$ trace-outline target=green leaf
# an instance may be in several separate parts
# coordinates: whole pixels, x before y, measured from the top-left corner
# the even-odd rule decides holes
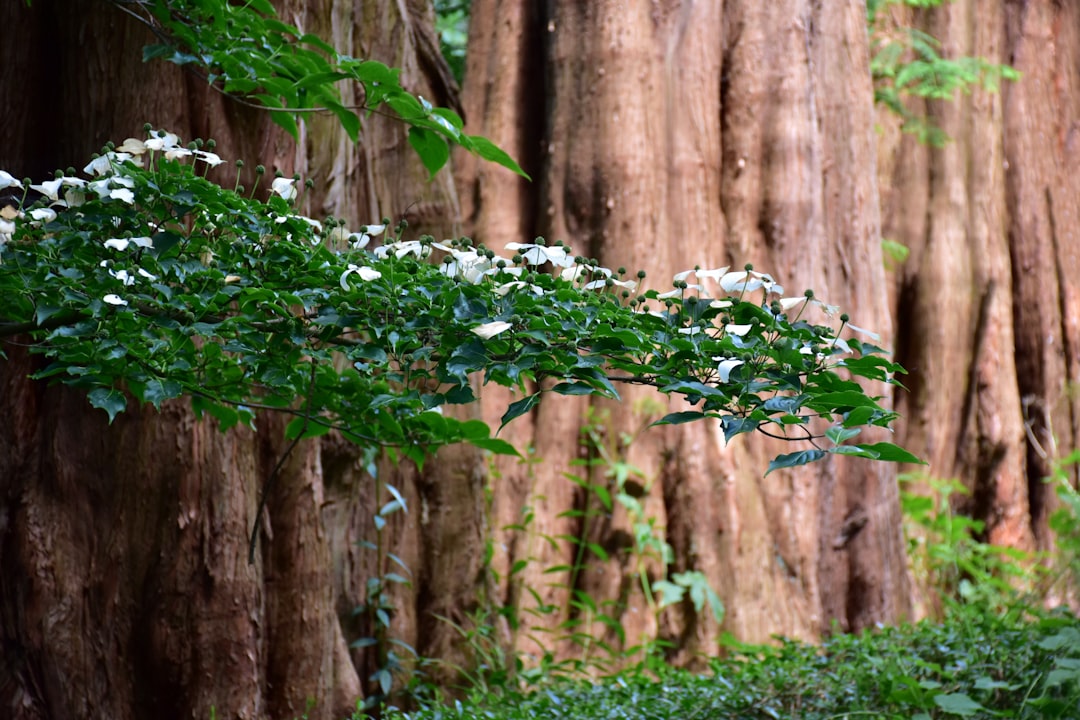
[[[126,399],[123,393],[118,390],[111,388],[96,388],[89,393],[88,397],[92,406],[98,408],[105,410],[109,416],[109,423],[111,424],[118,413],[126,410]]]
[[[509,407],[502,417],[499,430],[512,420],[528,412],[539,403],[541,397],[541,393],[536,393],[513,403]]]
[[[860,434],[862,428],[847,428],[840,426],[834,426],[827,429],[825,432],[826,437],[836,445],[840,445],[847,440]]]
[[[157,379],[152,379],[146,383],[143,393],[143,400],[154,405],[155,408],[160,408],[161,403],[166,400],[179,397],[182,392],[182,387],[178,382],[171,380],[162,381]]]
[[[504,440],[496,438],[475,438],[473,439],[467,439],[469,443],[481,449],[486,450],[495,454],[522,457],[512,444]]]
[[[467,136],[470,145],[472,150],[483,159],[494,162],[502,166],[531,181],[530,176],[524,172],[516,162],[504,151],[488,139],[481,136]]]
[[[933,699],[935,704],[947,713],[963,716],[969,716],[974,715],[981,711],[985,710],[984,706],[970,698],[967,694],[963,693],[936,694]]]
[[[556,385],[552,388],[552,391],[562,395],[576,396],[589,395],[593,394],[597,391],[591,386],[586,383],[576,382],[564,382]]]
[[[768,469],[765,474],[766,476],[774,470],[799,466],[820,460],[827,454],[823,451],[818,449],[809,449],[787,454],[781,455],[773,459],[770,463]]]
[[[61,311],[63,308],[52,305],[39,305],[35,311],[35,322],[40,326],[50,317]]]
[[[871,452],[875,454],[877,459],[882,461],[908,463],[925,465],[927,463],[913,454],[894,444],[886,442],[878,442],[880,443],[854,445],[849,447],[857,448]]]
[[[447,163],[450,154],[447,142],[442,136],[430,130],[413,126],[409,129],[408,140],[410,144],[420,157],[423,164],[429,173],[429,180],[434,178],[435,174]]]
[[[324,421],[314,422],[308,421],[304,416],[294,418],[286,427],[285,432],[286,439],[291,440],[301,437],[306,438],[318,437],[327,434],[333,429],[330,424]],[[307,426],[305,430],[305,422]]]
[[[702,419],[710,416],[705,413],[694,411],[682,411],[668,414],[656,422],[652,423],[653,426],[664,425],[677,425]]]

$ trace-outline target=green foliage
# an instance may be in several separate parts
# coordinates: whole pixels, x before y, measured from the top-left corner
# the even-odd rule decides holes
[[[957,717],[1038,719],[1075,718],[1080,704],[1080,622],[1073,616],[1058,613],[1033,621],[977,614],[939,624],[929,622],[853,635],[837,635],[816,646],[784,640],[779,647],[733,645],[733,657],[714,661],[708,676],[668,669],[654,677],[644,674],[625,674],[599,682],[575,681],[499,697],[481,693],[451,706],[435,705],[410,713],[393,711],[386,717],[412,720],[572,718],[579,720],[618,718],[649,720],[699,718],[834,720],[861,718],[888,720],[944,720]]]
[[[1052,514],[1049,520],[1049,526],[1054,533],[1056,548],[1047,578],[1046,595],[1052,595],[1058,592],[1073,593],[1073,599],[1080,588],[1080,493],[1074,485],[1070,477],[1080,459],[1080,450],[1075,450],[1066,457],[1053,462],[1053,471],[1051,477],[1046,480],[1055,486],[1055,491],[1060,505]]]
[[[901,505],[905,520],[905,532],[916,582],[932,595],[931,604],[938,618],[950,614],[992,614],[1023,612],[1030,602],[1023,592],[1034,585],[1037,569],[1034,556],[1019,549],[997,546],[980,540],[984,529],[984,522],[957,513],[953,510],[951,498],[956,495],[967,495],[969,491],[957,481],[907,475],[900,478],[901,483],[917,489],[901,491]]]
[[[311,112],[333,113],[354,143],[359,141],[362,125],[358,112],[389,111],[409,125],[409,141],[433,176],[449,158],[449,144],[455,144],[527,177],[514,160],[482,137],[464,134],[462,119],[452,110],[435,107],[423,98],[407,92],[400,84],[400,70],[371,59],[359,59],[340,53],[315,34],[304,33],[279,18],[269,0],[249,0],[241,4],[222,0],[143,0],[139,2],[110,1],[149,26],[161,42],[144,47],[143,60],[161,59],[203,72],[211,86],[269,110],[273,121],[298,139],[298,119]],[[463,38],[453,34],[454,27],[459,31],[466,9],[457,9],[457,17],[443,12],[443,37],[462,44]],[[343,100],[341,85],[350,83],[359,90],[359,99],[354,106]],[[463,64],[463,43],[456,58]]]
[[[940,6],[944,0],[871,0],[867,5],[871,47],[871,69],[875,91],[875,100],[903,119],[902,129],[917,136],[920,142],[940,147],[947,142],[948,136],[924,116],[909,109],[905,102],[906,98],[920,98],[930,100],[952,100],[958,92],[969,93],[976,87],[995,93],[1002,80],[1017,80],[1020,74],[1007,65],[992,63],[980,57],[947,58],[942,55],[940,42],[931,35],[912,27],[897,27],[887,12],[888,6],[900,4],[915,8],[931,9]]]
[[[503,422],[530,410],[545,392],[617,396],[617,383],[645,384],[686,398],[702,416],[721,420],[728,439],[752,429],[821,446],[784,467],[837,454],[906,462],[915,459],[890,443],[841,444],[867,426],[887,426],[896,417],[849,376],[890,383],[901,369],[879,347],[839,335],[851,327],[843,315],[838,328],[828,323],[832,310],[808,293],[788,299],[772,278],[751,268],[680,272],[671,291],[641,290],[626,274],[600,267],[561,244],[511,243],[505,258],[464,238],[440,243],[429,237],[406,241],[400,222],[380,248],[367,246],[387,230],[388,220],[350,231],[332,217],[321,222],[298,214],[292,205],[303,190],[296,178],[275,177],[268,201],[208,182],[202,170],[222,163],[209,144],[184,146],[176,136],[160,131],[107,148],[85,168],[89,181],[71,171],[31,186],[3,173],[0,184],[24,191],[22,209],[5,211],[0,259],[0,336],[28,335],[31,349],[49,361],[35,376],[79,387],[113,419],[131,397],[156,406],[174,397],[189,396],[197,413],[216,418],[224,428],[251,421],[255,411],[266,409],[295,415],[289,435],[318,435],[333,427],[350,440],[420,462],[438,446],[464,441],[493,452],[515,452],[478,421],[460,421],[441,413],[441,406],[474,401],[473,375],[510,388],[545,379],[560,381],[511,405]]]
[[[434,0],[436,15],[436,31],[439,36],[441,53],[446,60],[455,78],[459,84],[463,82],[465,68],[466,50],[471,4],[471,0]]]

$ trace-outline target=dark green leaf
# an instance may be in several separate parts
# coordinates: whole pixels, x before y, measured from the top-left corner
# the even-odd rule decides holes
[[[410,144],[420,157],[423,164],[429,173],[429,179],[434,178],[435,174],[445,165],[449,158],[449,148],[446,140],[438,134],[430,130],[413,126],[409,129],[408,138]]]
[[[823,451],[818,449],[809,449],[778,456],[770,462],[766,475],[778,469],[796,467],[820,460],[827,454]]]
[[[510,421],[528,412],[539,403],[541,397],[541,393],[536,393],[511,404],[501,419],[500,430]]]
[[[105,410],[109,416],[110,425],[118,413],[123,411],[126,407],[126,399],[123,393],[115,389],[109,388],[96,388],[88,394],[90,403],[94,407]]]

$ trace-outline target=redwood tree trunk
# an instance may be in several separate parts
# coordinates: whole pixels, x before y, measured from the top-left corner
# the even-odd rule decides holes
[[[911,392],[897,394],[897,407],[906,417],[897,436],[901,443],[930,461],[930,476],[959,479],[972,493],[958,508],[984,521],[989,542],[1027,549],[1053,547],[1046,520],[1054,503],[1053,488],[1043,483],[1055,460],[1079,445],[1080,419],[1074,386],[1078,368],[1080,301],[1078,234],[1080,182],[1074,169],[1080,165],[1080,13],[1074,5],[1049,2],[990,4],[958,0],[926,13],[898,13],[894,21],[921,27],[942,41],[945,57],[972,55],[1012,65],[1023,74],[1019,81],[1005,83],[999,94],[978,90],[949,102],[911,105],[949,133],[950,141],[942,148],[921,147],[911,136],[899,136],[894,118],[882,115],[881,174],[885,236],[905,244],[912,252],[895,277],[899,359],[911,372],[906,381]],[[1058,592],[1051,601],[1068,599]]]
[[[465,166],[461,193],[471,233],[492,246],[542,233],[612,267],[649,268],[648,286],[667,291],[673,273],[684,269],[751,262],[781,279],[793,295],[807,287],[851,313],[854,322],[882,330],[889,344],[892,327],[881,254],[872,103],[864,8],[827,3],[548,2],[543,10],[524,0],[475,1],[464,100],[471,129],[521,153],[535,182],[529,186],[495,167]],[[843,460],[761,478],[769,458],[786,449],[779,443],[741,437],[727,447],[717,426],[702,423],[642,433],[625,452],[651,488],[645,503],[677,552],[673,570],[702,569],[719,590],[728,609],[724,627],[751,642],[777,633],[813,638],[834,620],[851,629],[903,617],[910,605],[893,468]],[[686,614],[656,622],[643,607],[627,552],[628,522],[617,513],[586,537],[613,552],[606,564],[594,559],[587,574],[543,572],[575,559],[572,545],[529,542],[517,531],[503,533],[498,568],[528,560],[522,583],[537,592],[541,603],[563,608],[539,623],[550,628],[572,615],[567,588],[571,581],[598,601],[626,598],[616,612],[633,638],[661,632],[691,649],[713,650],[718,631]],[[524,505],[537,511],[531,535],[555,537],[583,532],[571,510],[583,510],[584,496],[561,476],[566,461],[576,457],[588,403],[561,400],[544,402],[534,415],[507,428],[516,443],[531,443],[539,462],[526,468],[504,465],[494,494],[497,525],[514,523]],[[603,427],[609,437],[633,433],[657,415],[647,393],[630,391]],[[507,400],[503,391],[485,389],[488,418],[494,420]],[[608,483],[600,470],[590,481]]]
[[[338,717],[349,713],[373,669],[369,658],[348,650],[348,643],[369,631],[353,618],[376,564],[355,543],[371,535],[371,517],[379,505],[356,451],[337,441],[301,444],[287,459],[268,496],[254,565],[248,563],[248,538],[264,483],[283,454],[281,418],[260,418],[257,429],[220,433],[214,424],[195,421],[185,400],[167,404],[160,413],[133,406],[110,426],[80,393],[29,381],[35,363],[18,344],[4,343],[8,360],[1,363],[0,492],[0,714],[16,718],[263,717]],[[12,136],[0,151],[0,167],[39,179],[54,168],[80,164],[106,141],[141,135],[145,121],[189,138],[215,137],[222,156],[314,177],[316,188],[307,198],[309,215],[344,217],[354,226],[386,216],[410,218],[416,231],[449,232],[457,211],[455,191],[446,172],[432,184],[406,143],[403,125],[377,117],[364,120],[362,144],[353,147],[333,124],[317,118],[296,144],[271,125],[265,115],[242,108],[210,90],[203,79],[166,64],[138,62],[142,47],[154,37],[107,3],[83,0],[62,9],[47,2],[2,4],[0,24],[20,31],[20,43],[3,43],[0,83],[11,99],[0,111],[0,123]],[[280,7],[286,20],[333,38],[337,47],[403,67],[403,82],[414,91],[446,104],[454,91],[436,50],[427,3],[294,1]],[[417,578],[435,580],[401,591],[394,632],[408,643],[417,644],[417,620],[471,595],[456,560],[436,552],[453,540],[442,536],[468,527],[472,548],[481,548],[479,526],[451,523],[452,494],[462,485],[439,485],[430,471],[423,480],[406,472],[399,480],[416,513],[394,518],[387,532],[389,548],[406,558]],[[431,522],[421,522],[419,509],[426,501],[435,506]],[[483,515],[470,506],[464,516],[479,521]],[[232,170],[223,165],[218,177],[230,182]],[[428,588],[448,590],[433,597]]]

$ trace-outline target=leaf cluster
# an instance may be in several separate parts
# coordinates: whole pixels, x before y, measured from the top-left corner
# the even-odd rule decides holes
[[[917,135],[920,142],[939,147],[947,143],[948,135],[924,116],[911,110],[904,101],[909,98],[921,98],[927,100],[951,100],[959,93],[969,93],[977,87],[995,93],[1002,80],[1018,80],[1020,74],[1008,65],[993,63],[981,57],[967,56],[948,58],[942,54],[940,42],[931,35],[916,28],[897,26],[884,11],[891,5],[900,4],[915,8],[930,9],[940,6],[943,0],[876,0],[868,4],[868,23],[871,41],[870,67],[874,83],[875,102],[884,106],[903,120],[902,130]]]
[[[882,348],[837,334],[849,326],[845,314],[837,327],[813,292],[787,299],[770,276],[750,269],[681,272],[670,291],[638,290],[636,281],[556,245],[510,243],[514,256],[503,257],[462,237],[442,244],[429,237],[405,241],[403,221],[375,250],[367,246],[387,222],[350,231],[337,219],[316,220],[296,213],[297,179],[276,177],[266,201],[209,182],[199,168],[223,162],[196,143],[184,148],[176,136],[159,131],[106,149],[87,166],[88,181],[71,171],[34,186],[3,173],[2,182],[26,193],[0,235],[0,336],[28,335],[32,350],[48,360],[36,376],[79,387],[112,418],[126,407],[127,393],[156,407],[173,397],[190,396],[197,413],[214,416],[224,428],[249,421],[258,408],[295,414],[289,435],[315,436],[334,429],[361,445],[389,448],[421,463],[428,450],[463,440],[493,452],[514,452],[478,421],[460,421],[441,413],[441,407],[475,400],[475,377],[529,393],[509,406],[502,423],[531,411],[545,394],[618,396],[617,383],[643,384],[686,399],[693,409],[665,416],[663,424],[718,418],[728,439],[752,430],[812,443],[813,448],[775,459],[770,471],[840,454],[913,463],[918,459],[890,443],[847,444],[866,426],[887,427],[896,416],[852,378],[892,384],[902,367],[884,358]],[[808,319],[823,308],[823,323]]]
[[[521,175],[527,176],[510,156],[484,137],[465,134],[461,117],[451,109],[433,106],[430,102],[407,91],[401,84],[400,70],[371,59],[356,58],[340,53],[317,35],[303,32],[279,18],[269,0],[248,0],[240,4],[222,0],[139,0],[133,3],[108,0],[149,25],[159,41],[144,48],[143,61],[160,59],[203,72],[210,84],[231,95],[244,98],[269,110],[274,122],[299,139],[298,118],[310,112],[333,113],[352,141],[357,142],[363,129],[359,111],[368,114],[384,108],[408,125],[408,140],[432,176],[448,162],[451,144],[459,145],[486,160],[493,161]],[[357,87],[359,100],[350,105],[343,99],[342,86]]]

